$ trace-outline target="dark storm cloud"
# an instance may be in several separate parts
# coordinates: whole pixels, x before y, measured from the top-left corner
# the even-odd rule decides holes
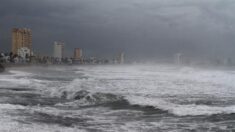
[[[235,21],[235,17],[233,14],[235,10],[235,2],[231,0],[143,0],[68,0],[42,0],[38,1],[26,0],[1,0],[0,9],[0,23],[1,27],[0,32],[1,33],[0,40],[1,46],[6,50],[10,49],[11,40],[10,39],[10,32],[12,27],[27,27],[33,29],[33,45],[35,52],[51,54],[53,41],[58,40],[66,42],[66,48],[68,53],[72,51],[74,47],[82,47],[85,51],[86,55],[99,56],[112,56],[116,53],[124,51],[130,56],[138,58],[141,57],[169,57],[178,52],[182,52],[191,56],[203,55],[206,56],[213,56],[217,55],[230,56],[234,55],[235,43],[234,31]]]

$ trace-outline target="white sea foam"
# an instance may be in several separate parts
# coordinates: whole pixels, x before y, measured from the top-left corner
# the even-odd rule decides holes
[[[235,91],[234,85],[235,79],[234,75],[227,75],[226,73],[218,72],[199,71],[183,72],[158,72],[158,70],[153,71],[148,73],[148,72],[143,73],[142,71],[135,70],[135,72],[131,72],[115,73],[115,77],[112,72],[108,74],[109,71],[106,71],[107,74],[103,75],[102,73],[97,73],[94,69],[93,73],[88,73],[93,78],[85,79],[76,79],[63,89],[68,91],[75,92],[82,89],[94,91],[107,92],[123,93],[144,94],[148,94],[148,93],[157,95],[166,94],[171,94],[175,95],[180,94],[208,94],[221,96],[228,95],[232,95]],[[223,91],[230,91],[228,92],[221,92]]]
[[[132,68],[127,66],[123,71],[123,67],[98,67],[91,69],[82,68],[82,72],[87,75],[91,77],[90,79],[76,79],[70,83],[67,87],[63,88],[62,89],[71,93],[72,98],[74,93],[80,90],[87,90],[91,92],[99,92],[116,94],[125,96],[131,103],[141,105],[148,105],[165,110],[177,115],[206,115],[224,113],[235,113],[234,106],[227,106],[223,107],[191,104],[187,105],[179,105],[169,101],[165,101],[159,97],[164,96],[178,96],[183,95],[187,96],[202,95],[214,96],[223,98],[224,97],[232,97],[235,93],[235,75],[227,72],[217,70],[207,70],[191,68],[190,67],[178,68],[166,66],[167,67],[141,67],[141,66]],[[138,96],[132,96],[134,95],[140,95]],[[160,98],[153,98],[158,97]]]
[[[226,114],[235,113],[235,104],[231,103],[215,105],[195,103],[199,100],[206,100],[213,97],[222,102],[229,100],[234,100],[235,88],[235,75],[233,71],[209,70],[187,67],[161,66],[87,66],[72,67],[73,70],[79,69],[76,72],[72,81],[48,80],[44,79],[48,76],[53,77],[54,74],[63,70],[69,70],[66,68],[57,67],[51,76],[49,71],[48,71],[47,75],[27,72],[23,72],[16,70],[11,70],[9,75],[0,75],[0,87],[13,87],[28,86],[28,88],[33,88],[39,91],[43,95],[62,97],[63,93],[67,93],[66,98],[72,101],[64,103],[59,103],[56,105],[61,107],[66,106],[80,106],[96,104],[97,102],[104,103],[109,101],[109,98],[105,98],[106,94],[110,94],[119,97],[124,97],[131,104],[135,104],[141,106],[152,106],[178,116],[196,116],[201,115],[203,116],[217,114]],[[0,108],[0,116],[6,114],[1,111],[8,110],[26,109],[28,111],[47,113],[47,114],[57,116],[62,115],[65,117],[83,115],[96,119],[94,122],[103,122],[105,123],[114,121],[116,117],[110,117],[110,120],[104,120],[107,118],[97,110],[97,115],[91,115],[84,110],[71,111],[61,110],[50,108],[38,108],[24,107],[24,106],[17,108],[18,106],[8,104]],[[31,125],[22,125],[25,129],[25,131],[41,131],[59,130],[72,131],[75,129],[66,129],[62,127],[56,129],[57,125],[46,125],[34,123]],[[119,126],[120,129],[116,126],[111,126],[116,130],[126,130],[127,131],[131,129],[135,130],[134,127],[143,123],[135,121],[133,122],[128,122],[126,126]],[[94,99],[90,102],[84,98],[75,100],[76,93],[82,90],[86,90],[90,94],[86,95]],[[12,117],[9,116],[7,122],[6,126],[14,124],[17,128],[7,129],[10,131],[20,127],[18,122],[11,121]],[[100,99],[93,98],[98,93],[102,93]],[[62,74],[58,74],[62,79],[68,77],[63,75],[64,71]],[[91,113],[96,109],[100,109],[101,108],[92,108]],[[35,79],[35,74],[39,77]],[[40,80],[41,76],[45,78]],[[81,79],[81,75],[86,77],[82,78]],[[215,100],[211,99],[212,103]],[[8,130],[6,129],[0,129],[0,130]],[[160,122],[158,125],[162,125]],[[48,70],[53,70],[52,68]]]
[[[27,72],[16,70],[11,70],[8,72],[15,75],[13,76],[32,76],[33,74],[29,72]]]
[[[130,103],[133,104],[144,106],[152,106],[156,108],[157,109],[159,109],[167,111],[178,116],[189,116],[205,115],[222,114],[228,114],[235,113],[235,105],[224,107],[213,106],[201,105],[192,104],[188,105],[182,105],[176,104],[162,100],[163,99],[143,97],[133,96],[126,97]]]
[[[20,115],[14,114],[15,113],[20,110],[27,111],[29,114],[30,112],[33,114],[36,112],[40,112],[45,113],[51,115],[57,116],[58,115],[65,114],[64,116],[66,117],[66,111],[59,110],[54,108],[50,108],[44,107],[46,108],[23,106],[19,105],[5,104],[1,104],[0,107],[0,131],[3,132],[42,132],[61,131],[72,132],[79,131],[84,132],[86,131],[75,127],[74,128],[70,128],[57,125],[50,124],[32,123],[21,123],[21,121],[24,121],[24,117]],[[76,112],[78,116],[79,115],[78,111],[73,111]],[[11,116],[12,113],[15,116]]]

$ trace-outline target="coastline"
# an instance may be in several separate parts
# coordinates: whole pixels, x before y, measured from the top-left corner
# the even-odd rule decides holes
[[[64,64],[66,63],[58,64],[43,64],[27,63],[0,63],[0,73],[1,73],[10,69],[15,68],[32,67],[52,67],[75,66],[86,66],[103,65],[111,65],[109,64]],[[231,71],[235,71],[235,66],[220,66],[204,65],[181,65],[177,66],[175,65],[175,66],[179,68],[181,67],[182,68],[186,67],[197,68],[207,70],[216,70]],[[138,65],[136,66],[140,65],[144,65],[142,64],[129,64],[133,66]],[[168,65],[174,65],[174,64],[165,64]],[[152,64],[155,65],[160,65],[158,64]]]

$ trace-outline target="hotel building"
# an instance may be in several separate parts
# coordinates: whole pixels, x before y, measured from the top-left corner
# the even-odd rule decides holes
[[[12,31],[12,50],[13,54],[18,54],[18,51],[23,48],[25,49],[26,47],[30,52],[30,56],[32,53],[32,33],[30,29],[24,28],[13,28]]]
[[[74,59],[77,60],[81,60],[82,58],[82,49],[79,48],[75,48],[74,51]]]
[[[56,42],[58,41],[54,42],[54,53],[53,57],[57,58],[61,60],[63,58],[64,52],[64,43],[60,42]]]

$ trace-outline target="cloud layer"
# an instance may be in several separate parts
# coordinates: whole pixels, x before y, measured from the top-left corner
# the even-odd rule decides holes
[[[57,40],[65,42],[68,55],[72,53],[73,48],[79,47],[83,48],[86,56],[98,56],[102,57],[107,56],[111,57],[116,54],[123,51],[131,58],[158,58],[171,57],[178,52],[182,52],[190,56],[205,56],[209,57],[224,56],[234,56],[235,52],[235,32],[234,28],[235,24],[235,2],[232,0],[144,0],[54,0],[42,0],[38,1],[26,0],[1,0],[0,11],[0,23],[1,27],[0,32],[0,49],[9,50],[11,43],[11,28],[16,27],[27,27],[33,29],[33,47],[35,52],[51,55],[53,41]]]

